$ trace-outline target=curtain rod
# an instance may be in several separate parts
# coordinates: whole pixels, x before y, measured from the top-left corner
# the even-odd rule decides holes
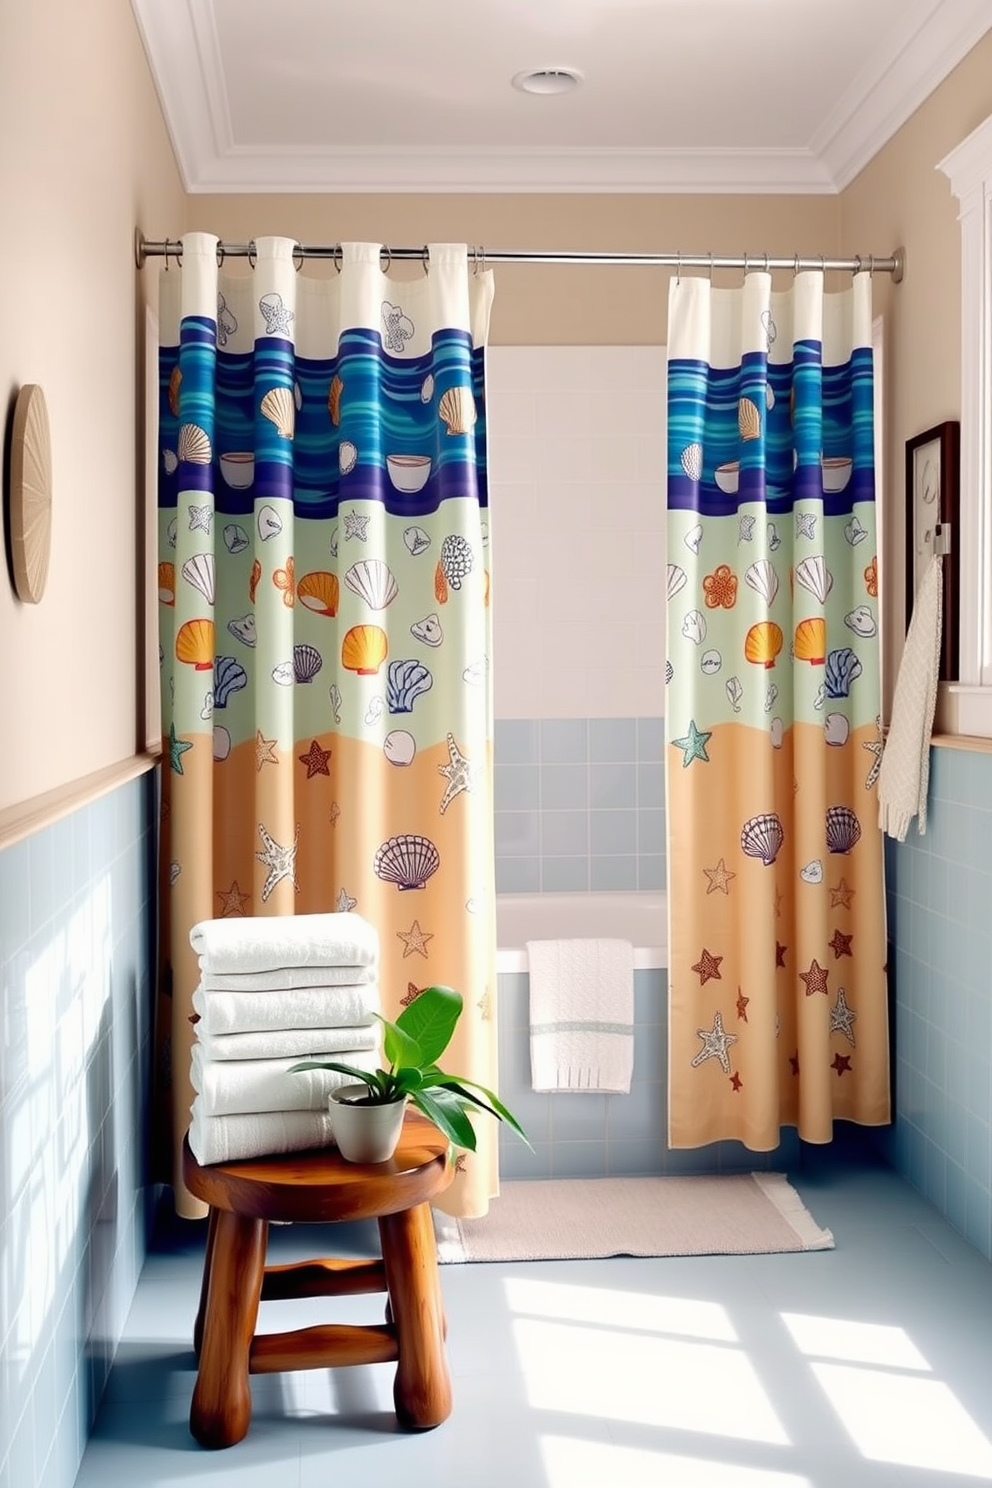
[[[856,254],[849,257],[826,255],[807,255],[777,256],[764,253],[733,255],[683,253],[633,253],[527,250],[493,250],[481,246],[468,248],[469,257],[479,269],[497,263],[532,263],[566,265],[652,266],[674,269],[678,272],[684,269],[740,269],[744,271],[782,269],[797,273],[808,270],[889,273],[896,284],[903,280],[905,268],[905,250],[901,248],[886,256]],[[182,245],[180,240],[147,240],[139,230],[135,236],[135,259],[138,269],[151,257],[182,260]],[[429,247],[393,247],[384,244],[381,251],[387,269],[392,262],[429,262]],[[309,259],[340,261],[341,245],[311,245],[297,244],[297,266]],[[218,258],[254,258],[254,243],[218,242]]]

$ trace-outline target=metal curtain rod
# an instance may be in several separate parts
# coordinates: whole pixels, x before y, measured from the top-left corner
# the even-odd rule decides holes
[[[478,269],[497,263],[534,263],[564,265],[646,266],[681,269],[741,269],[745,271],[783,269],[797,273],[807,270],[890,273],[895,284],[902,281],[905,268],[905,250],[901,248],[886,256],[856,254],[852,256],[810,255],[775,256],[764,253],[732,255],[681,253],[632,253],[526,250],[493,250],[481,246],[468,248],[469,255]],[[148,240],[138,231],[135,238],[135,259],[139,269],[151,257],[182,260],[182,243],[178,240]],[[384,244],[381,251],[387,267],[394,262],[413,261],[428,265],[429,247],[391,247]],[[340,261],[341,245],[297,245],[296,261],[299,268],[306,259]],[[218,258],[254,258],[254,242],[242,243],[218,242]]]

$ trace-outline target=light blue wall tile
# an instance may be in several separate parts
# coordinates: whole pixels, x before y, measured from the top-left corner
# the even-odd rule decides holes
[[[590,814],[590,850],[593,855],[632,854],[636,852],[638,844],[637,835],[638,816],[634,810],[616,810],[612,811],[592,810]]]
[[[497,763],[494,772],[494,802],[496,811],[537,810],[540,806],[540,769],[538,764],[523,765],[501,764]]]
[[[574,1141],[554,1142],[551,1151],[551,1177],[561,1179],[580,1177],[604,1177],[606,1173],[606,1145],[604,1140],[594,1141]]]
[[[540,758],[540,726],[537,719],[496,719],[494,726],[494,757],[497,764],[536,764]]]
[[[544,855],[541,861],[541,891],[547,893],[583,893],[589,891],[589,860],[587,856],[575,857],[552,857]]]
[[[588,763],[588,724],[586,719],[545,719],[540,721],[540,756],[542,763]]]
[[[644,854],[638,854],[638,874],[637,887],[639,891],[664,891],[667,886],[667,862],[664,856]]]
[[[494,824],[496,853],[502,858],[512,857],[535,856],[540,852],[540,817],[536,812],[502,811],[495,814]]]
[[[637,722],[637,760],[663,762],[664,752],[665,721],[663,717],[638,717]]]
[[[28,843],[20,842],[0,852],[0,965],[21,947],[27,937],[29,924]]]
[[[632,718],[617,718],[597,719],[589,719],[589,757],[591,761],[633,762],[637,757],[637,721]]]
[[[540,891],[540,858],[536,857],[498,857],[495,867],[495,875],[497,892],[510,893],[536,893]]]
[[[541,851],[549,855],[583,855],[589,851],[589,816],[583,811],[544,811],[541,817]]]
[[[637,814],[637,845],[639,854],[666,854],[666,812],[658,810],[642,810]]]
[[[550,1109],[551,1130],[553,1142],[594,1140],[601,1143],[605,1140],[607,1129],[607,1102],[613,1098],[605,1095],[588,1093],[564,1094],[560,1093],[551,1098]]]
[[[591,808],[633,808],[637,803],[637,790],[636,765],[632,763],[610,762],[591,762],[589,768],[589,804]]]
[[[637,860],[634,855],[613,857],[605,856],[592,857],[590,864],[590,886],[593,891],[609,892],[632,891],[637,889]]]
[[[588,764],[584,761],[580,763],[550,765],[541,765],[541,809],[546,812],[563,809],[588,809],[589,781]]]
[[[637,766],[637,806],[642,809],[664,808],[665,803],[665,773],[663,763],[641,762]]]

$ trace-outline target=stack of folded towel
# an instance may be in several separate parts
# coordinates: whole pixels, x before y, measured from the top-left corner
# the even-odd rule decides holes
[[[196,1034],[190,1076],[196,1094],[191,1108],[190,1147],[199,1164],[205,1164],[306,1149],[331,1142],[327,1094],[349,1077],[326,1069],[289,1074],[292,1064],[305,1058],[332,1059],[371,1071],[379,1065],[378,933],[372,925],[354,912],[201,921],[190,932],[191,944],[199,956],[200,981],[193,995]]]

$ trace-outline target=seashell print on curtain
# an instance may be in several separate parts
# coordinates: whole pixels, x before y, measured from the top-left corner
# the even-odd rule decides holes
[[[399,284],[381,273],[379,244],[343,244],[341,273],[320,280],[298,273],[291,239],[259,238],[251,274],[219,271],[214,236],[195,233],[184,238],[182,265],[160,275],[159,609],[164,742],[161,890],[163,959],[157,1038],[159,1083],[159,1177],[174,1184],[181,1214],[203,1212],[178,1179],[177,1149],[190,1118],[191,997],[199,977],[188,931],[201,918],[355,910],[380,931],[382,1011],[392,1019],[426,985],[445,982],[463,992],[466,1007],[452,1044],[452,1065],[491,1088],[496,1084],[488,507],[484,367],[493,276],[469,271],[463,245],[430,245],[427,275]],[[496,1188],[496,1123],[479,1122],[479,1152],[461,1155],[445,1201],[456,1214],[482,1214]]]
[[[666,759],[670,845],[670,1146],[693,1147],[732,1138],[759,1152],[779,1146],[781,1125],[795,1126],[806,1141],[829,1142],[836,1118],[879,1125],[890,1120],[882,847],[875,792],[881,750],[870,277],[861,273],[844,292],[825,296],[822,274],[798,274],[790,291],[772,294],[769,274],[753,273],[739,290],[714,290],[707,279],[672,280],[669,305],[668,612]]]

